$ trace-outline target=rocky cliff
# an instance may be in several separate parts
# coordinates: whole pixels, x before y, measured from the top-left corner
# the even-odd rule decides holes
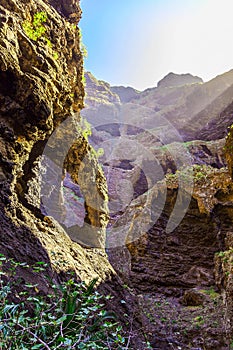
[[[107,104],[117,104],[121,101],[118,95],[111,91],[110,84],[106,83],[108,82],[101,81],[95,78],[90,72],[86,72],[85,75],[86,87],[85,92],[86,90],[86,104],[93,107],[98,106],[99,103],[100,105]]]
[[[86,250],[70,239],[68,232],[51,216],[51,212],[42,214],[40,207],[40,190],[42,155],[46,144],[54,130],[65,121],[70,120],[64,133],[56,136],[56,143],[50,142],[51,160],[55,165],[63,157],[61,143],[67,139],[70,150],[64,159],[66,168],[74,182],[78,182],[84,194],[85,209],[84,218],[85,222],[98,228],[98,247],[103,244],[105,235],[104,231],[108,220],[105,179],[95,157],[91,152],[90,147],[80,130],[80,121],[79,112],[83,105],[84,89],[82,83],[83,58],[80,49],[80,33],[77,25],[82,14],[77,1],[8,1],[1,1],[0,8],[1,25],[0,30],[0,125],[1,135],[0,142],[1,230],[0,251],[16,260],[31,263],[38,261],[45,261],[60,274],[63,270],[74,269],[79,277],[86,280],[92,280],[94,276],[99,276],[100,281],[106,279],[113,271],[102,249]],[[86,160],[83,172],[91,185],[92,194],[84,186],[84,182],[76,177],[84,156]],[[98,193],[101,201],[101,209],[91,207],[93,193]],[[59,207],[58,198],[50,196],[51,207]],[[59,177],[55,193],[60,193],[63,179]],[[43,289],[43,276],[39,287]],[[32,281],[36,276],[28,276]],[[76,142],[69,144],[76,137]],[[49,168],[44,170],[49,175]],[[78,127],[79,135],[75,132]]]

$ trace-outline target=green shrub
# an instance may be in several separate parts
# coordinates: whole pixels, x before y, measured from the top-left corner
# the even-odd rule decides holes
[[[45,34],[46,32],[46,28],[43,24],[47,22],[47,13],[45,12],[37,12],[39,13],[35,13],[33,17],[33,21],[31,22],[27,20],[24,21],[22,25],[24,31],[28,37],[32,40],[36,41],[40,39],[40,38],[44,38],[44,39],[49,47],[52,47],[51,41],[47,38]]]
[[[82,134],[86,141],[88,141],[88,137],[92,135],[92,127],[90,123],[84,118],[82,118],[81,121],[82,130]]]
[[[83,57],[86,58],[88,57],[88,52],[86,47],[83,42],[83,38],[81,29],[79,29],[79,34],[80,46]]]
[[[72,276],[69,280],[58,285],[53,283],[48,277],[48,291],[52,291],[46,295],[42,294],[38,289],[38,285],[27,283],[22,283],[22,279],[16,279],[16,271],[18,267],[33,269],[33,271],[41,274],[45,270],[46,266],[43,262],[39,262],[30,267],[25,263],[18,263],[12,260],[8,260],[2,255],[0,255],[0,263],[1,267],[0,282],[0,350],[19,349],[26,350],[45,349],[122,349],[125,343],[125,339],[121,334],[123,329],[119,325],[114,314],[105,310],[104,305],[104,298],[94,288],[96,282],[95,278],[88,286],[85,283],[77,282]],[[12,302],[12,296],[17,295],[18,302]],[[16,290],[20,290],[20,292],[16,293]]]

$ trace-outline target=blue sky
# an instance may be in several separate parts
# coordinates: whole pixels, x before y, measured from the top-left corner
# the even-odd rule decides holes
[[[81,0],[81,7],[83,11],[83,17],[80,24],[82,30],[84,43],[88,51],[88,57],[85,63],[86,70],[90,70],[98,79],[106,80],[112,85],[119,85],[132,86],[140,90],[157,85],[158,80],[171,71],[178,73],[190,73],[200,76],[205,80],[209,80],[215,76],[233,68],[233,47],[232,43],[233,25],[232,17],[233,9],[233,0],[113,0]]]

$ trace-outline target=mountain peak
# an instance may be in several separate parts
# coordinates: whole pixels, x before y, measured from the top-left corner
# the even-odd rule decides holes
[[[122,103],[126,103],[137,97],[139,95],[139,91],[133,88],[128,86],[129,87],[121,86],[112,86],[111,89],[112,92],[118,95]]]
[[[165,77],[158,82],[157,87],[160,88],[170,87],[181,86],[188,84],[199,83],[203,83],[203,79],[197,76],[193,76],[193,75],[189,73],[183,74],[178,74],[171,72],[170,73],[165,76]]]

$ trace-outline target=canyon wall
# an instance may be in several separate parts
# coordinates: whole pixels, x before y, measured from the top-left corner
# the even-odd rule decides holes
[[[78,1],[26,1],[2,0],[0,6],[0,17],[1,21],[0,34],[0,126],[1,133],[0,144],[1,229],[0,252],[21,262],[25,260],[30,263],[44,260],[59,273],[67,269],[74,269],[79,277],[88,281],[97,276],[104,281],[113,272],[102,247],[105,239],[105,228],[108,222],[107,201],[107,191],[104,176],[95,156],[80,129],[80,110],[83,106],[84,88],[82,83],[83,69],[83,60],[80,45],[80,32],[77,26],[81,16],[81,12]],[[98,249],[85,249],[71,240],[65,229],[54,220],[50,213],[42,213],[40,209],[40,190],[42,155],[46,144],[54,130],[67,120],[68,122],[65,132],[56,135],[56,143],[50,143],[51,161],[56,165],[62,157],[62,144],[74,139],[77,133],[76,141],[70,144],[71,149],[66,156],[65,165],[74,181],[78,182],[84,194],[86,212],[84,221],[98,228],[99,236],[95,245]],[[84,188],[84,181],[77,179],[80,165],[84,156],[86,160],[84,173],[91,192]],[[99,193],[101,209],[92,208],[88,203],[92,202],[93,188]],[[50,198],[51,206],[59,207],[59,203],[55,203],[59,196],[63,179],[61,177],[56,189],[58,195]]]

